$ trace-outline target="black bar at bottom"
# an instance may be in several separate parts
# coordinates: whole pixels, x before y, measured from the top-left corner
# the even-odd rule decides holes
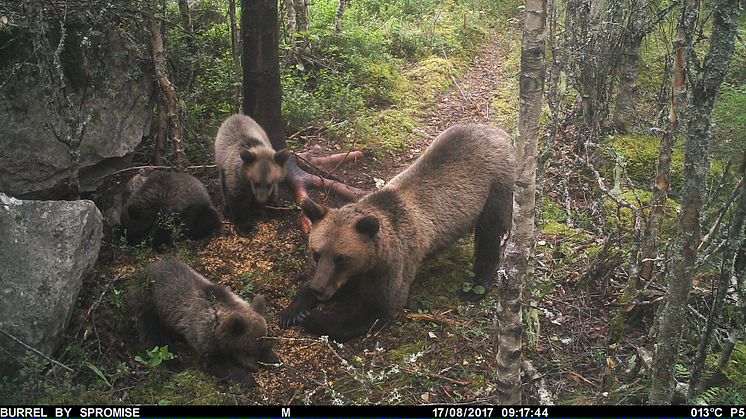
[[[746,407],[742,406],[526,406],[430,405],[408,406],[313,406],[293,405],[291,406],[0,406],[0,418],[75,418],[79,417],[94,418],[165,418],[169,417],[190,418],[388,418],[623,418],[647,418],[656,417],[679,418],[746,418]]]

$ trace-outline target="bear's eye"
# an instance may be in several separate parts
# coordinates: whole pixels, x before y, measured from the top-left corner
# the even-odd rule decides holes
[[[319,252],[315,252],[315,250],[312,254],[312,256],[315,262],[318,262],[321,256]]]

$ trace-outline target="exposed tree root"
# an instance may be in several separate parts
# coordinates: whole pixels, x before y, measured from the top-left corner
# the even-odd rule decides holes
[[[312,157],[304,154],[298,155],[287,163],[287,182],[293,192],[296,203],[300,205],[301,201],[309,195],[309,190],[316,188],[323,188],[327,194],[333,193],[349,201],[355,201],[368,192],[348,185],[336,180],[331,179],[339,166],[346,161],[353,161],[365,155],[361,150],[321,157]],[[301,213],[299,221],[302,230],[306,235],[311,231],[311,221]],[[316,166],[320,165],[336,164],[330,172],[323,171]],[[323,173],[323,175],[313,175],[304,170],[301,166]]]

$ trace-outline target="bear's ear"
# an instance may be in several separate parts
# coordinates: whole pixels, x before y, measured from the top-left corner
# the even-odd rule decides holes
[[[322,205],[319,205],[309,198],[304,198],[301,203],[301,207],[304,213],[311,221],[313,223],[323,218],[328,212],[328,208]]]
[[[288,160],[290,158],[291,154],[288,149],[283,149],[279,151],[277,151],[274,155],[274,159],[277,164],[283,167]]]
[[[250,304],[254,311],[261,315],[264,315],[266,307],[266,300],[264,296],[260,294],[255,296]]]
[[[245,333],[248,328],[248,325],[245,319],[239,314],[234,312],[229,315],[226,319],[221,322],[219,327],[222,332],[227,335],[236,337],[241,335]]]
[[[256,154],[248,150],[242,150],[240,154],[241,159],[247,164],[249,164],[253,163],[256,159]]]
[[[356,230],[360,233],[368,236],[372,238],[377,234],[380,228],[380,223],[378,218],[372,215],[368,215],[358,220],[355,226]]]

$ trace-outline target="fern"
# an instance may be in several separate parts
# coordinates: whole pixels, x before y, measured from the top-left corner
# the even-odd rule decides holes
[[[711,387],[706,390],[693,401],[693,404],[698,405],[711,405],[714,401],[718,400],[723,392],[723,389],[720,387]]]
[[[690,378],[690,374],[691,374],[687,367],[681,364],[676,364],[675,368],[676,372],[677,375],[684,380],[688,380]]]

